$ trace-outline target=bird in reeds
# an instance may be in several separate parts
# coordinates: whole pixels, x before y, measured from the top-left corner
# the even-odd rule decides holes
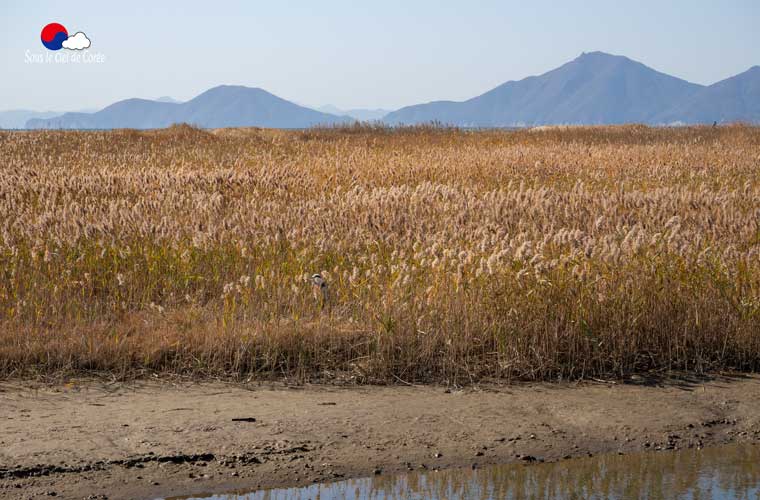
[[[321,274],[317,273],[311,276],[312,288],[314,297],[318,304],[320,304],[320,307],[324,309],[328,303],[328,286],[327,282]]]

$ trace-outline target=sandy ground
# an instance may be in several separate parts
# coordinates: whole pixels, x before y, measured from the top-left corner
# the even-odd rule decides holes
[[[548,461],[600,453],[625,453],[707,446],[732,442],[760,441],[760,377],[720,377],[707,380],[637,380],[630,383],[537,384],[510,386],[484,385],[463,390],[429,387],[240,386],[217,383],[177,384],[154,382],[116,384],[88,381],[53,387],[6,382],[0,388],[0,498],[37,498],[41,497],[118,499],[149,498],[311,484],[343,478],[394,473],[413,469],[482,466],[494,463]]]

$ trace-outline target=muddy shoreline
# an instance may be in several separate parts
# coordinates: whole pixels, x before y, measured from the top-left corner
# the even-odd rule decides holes
[[[0,498],[31,498],[54,495],[59,498],[154,498],[291,486],[411,470],[485,466],[497,463],[551,461],[602,453],[650,452],[760,441],[760,376],[721,376],[708,379],[666,379],[605,383],[501,385],[487,384],[461,390],[442,387],[341,387],[317,385],[287,386],[282,384],[250,385],[137,382],[124,385],[82,380],[58,386],[40,386],[25,382],[0,383]]]

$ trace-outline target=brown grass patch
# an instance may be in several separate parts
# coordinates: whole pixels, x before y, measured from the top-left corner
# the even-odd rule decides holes
[[[0,132],[0,376],[55,375],[99,371],[123,378],[155,371],[205,377],[329,376],[344,372],[359,381],[413,381],[468,382],[490,377],[538,380],[619,376],[649,370],[758,370],[760,357],[760,129],[739,126],[660,129],[641,126],[555,128],[537,131],[465,131],[427,127],[396,129],[368,126],[292,131],[249,129],[206,131],[184,126],[149,132]],[[330,299],[326,309],[314,300],[308,276],[320,271],[329,281]]]

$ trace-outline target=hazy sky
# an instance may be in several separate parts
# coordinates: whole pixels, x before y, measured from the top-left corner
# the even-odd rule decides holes
[[[128,97],[156,98],[165,94],[184,101],[219,83],[256,86],[301,104],[392,108],[439,99],[459,100],[475,96],[503,82],[545,72],[578,56],[581,52],[597,50],[624,55],[662,71],[697,83],[712,83],[760,64],[760,0],[555,1],[507,1],[385,0],[377,2],[337,1],[157,1],[0,1],[0,109],[68,110],[100,107]],[[49,22],[60,22],[71,34],[82,30],[93,41],[89,53],[105,55],[104,63],[27,63],[27,56],[54,54],[73,51],[49,52],[40,42],[40,30]]]

